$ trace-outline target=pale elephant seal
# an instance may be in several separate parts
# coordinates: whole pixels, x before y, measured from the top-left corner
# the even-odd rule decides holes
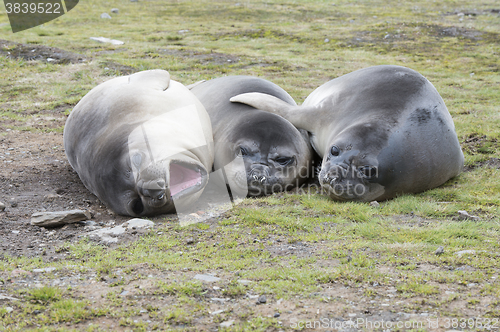
[[[288,121],[281,117],[246,105],[231,103],[229,98],[243,93],[258,92],[277,99],[289,106],[296,106],[295,102],[286,91],[275,84],[263,79],[249,76],[229,76],[211,80],[198,84],[191,90],[204,106],[210,116],[214,134],[215,153],[214,170],[220,169],[224,167],[227,177],[226,181],[232,189],[237,188],[246,192],[245,196],[260,196],[286,190],[303,183],[308,177],[313,152],[306,131],[300,132]],[[233,167],[227,167],[231,162],[243,158],[243,163],[232,163]]]
[[[413,70],[398,66],[375,66],[353,72],[325,83],[310,94],[301,107],[293,107],[266,95],[247,94],[231,98],[233,102],[245,103],[283,116],[296,126],[310,132],[313,147],[323,159],[319,179],[321,185],[334,200],[372,201],[389,199],[403,193],[416,193],[436,187],[462,172],[464,158],[455,131],[453,121],[439,93],[425,77]]]
[[[111,209],[119,214],[135,216],[147,216],[175,212],[176,208],[192,204],[201,193],[205,185],[213,163],[213,141],[210,120],[203,106],[189,90],[181,84],[170,79],[168,72],[163,70],[150,70],[112,79],[95,87],[77,104],[67,119],[64,131],[64,139],[65,151],[70,163],[86,187]]]

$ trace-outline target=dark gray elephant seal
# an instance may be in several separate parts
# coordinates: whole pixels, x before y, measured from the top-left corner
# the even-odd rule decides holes
[[[191,90],[204,106],[210,116],[213,128],[215,149],[214,170],[225,168],[227,177],[226,181],[230,186],[232,190],[238,189],[246,196],[257,196],[266,195],[300,185],[308,178],[312,154],[307,133],[298,131],[290,122],[279,116],[242,104],[231,103],[229,98],[243,93],[256,92],[275,98],[290,106],[296,106],[295,102],[289,94],[277,85],[266,80],[254,77],[244,76],[228,76],[207,81],[196,85]]]
[[[70,163],[86,187],[111,209],[119,214],[135,216],[146,216],[173,212],[196,201],[208,180],[208,175],[213,163],[213,141],[210,120],[203,106],[189,90],[181,84],[170,79],[168,72],[161,70],[150,70],[112,79],[95,87],[77,104],[67,119],[64,131],[64,139],[65,151]]]
[[[462,172],[464,158],[455,131],[453,121],[439,93],[425,77],[413,70],[398,66],[376,66],[356,71],[327,82],[311,93],[301,107],[292,107],[265,95],[248,94],[231,98],[233,102],[245,103],[281,115],[289,120],[296,126],[311,132],[311,144],[323,159],[319,179],[321,186],[333,199],[365,201],[390,199],[401,193],[416,193],[436,187]]]

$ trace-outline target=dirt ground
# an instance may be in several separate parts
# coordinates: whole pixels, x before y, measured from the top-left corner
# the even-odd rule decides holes
[[[55,252],[54,248],[65,241],[74,241],[83,230],[84,224],[73,224],[57,229],[56,234],[47,241],[41,235],[47,232],[45,228],[30,225],[31,215],[36,212],[61,211],[76,209],[89,210],[97,226],[103,226],[112,221],[118,224],[131,218],[116,215],[105,207],[99,200],[84,187],[77,174],[70,166],[64,153],[63,134],[59,132],[51,132],[47,133],[15,130],[7,129],[11,126],[28,126],[41,130],[61,128],[68,117],[63,113],[66,107],[59,107],[51,111],[44,111],[46,116],[33,118],[25,122],[3,119],[0,123],[0,132],[6,133],[0,139],[0,202],[7,206],[0,214],[0,253],[7,253],[13,256],[41,257],[45,260],[58,260],[62,255]],[[20,44],[0,39],[0,54],[9,58],[21,58],[27,61],[52,61],[58,64],[78,63],[87,60],[84,56],[44,45]]]

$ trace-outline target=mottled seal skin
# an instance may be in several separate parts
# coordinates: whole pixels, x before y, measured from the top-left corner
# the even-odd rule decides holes
[[[248,104],[283,116],[296,126],[311,132],[311,145],[323,159],[319,179],[322,188],[335,200],[373,201],[389,199],[404,193],[418,193],[438,186],[460,173],[463,167],[464,157],[455,132],[453,121],[439,93],[427,79],[417,72],[405,67],[385,65],[365,68],[334,79],[320,86],[308,96],[302,106],[292,107],[267,96],[248,94],[234,97],[231,101]]]
[[[230,102],[230,98],[243,93],[256,92],[276,98],[285,104],[291,106],[296,106],[295,102],[289,94],[277,85],[261,78],[246,76],[228,76],[207,81],[196,85],[191,90],[204,106],[209,114],[213,127],[215,150],[214,170],[225,168],[227,177],[226,181],[232,189],[236,187],[248,193],[244,195],[253,196],[267,195],[274,192],[283,191],[303,183],[309,176],[313,152],[309,142],[307,132],[298,130],[288,121],[281,117],[247,105]],[[228,167],[231,162],[242,158],[243,163],[233,163]]]
[[[213,163],[213,141],[210,120],[203,106],[189,90],[181,84],[170,79],[168,72],[163,70],[150,70],[112,79],[95,87],[77,104],[67,119],[64,131],[64,139],[65,151],[70,163],[86,187],[110,208],[118,214],[134,216],[148,216],[175,212],[177,207],[187,206],[193,203],[201,193],[208,180],[208,175]]]

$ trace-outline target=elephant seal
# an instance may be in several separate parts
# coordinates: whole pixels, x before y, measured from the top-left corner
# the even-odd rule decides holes
[[[310,94],[301,106],[293,107],[266,95],[247,94],[234,97],[230,101],[248,104],[283,116],[296,126],[310,132],[312,146],[323,159],[319,179],[320,185],[333,199],[343,201],[347,200],[362,201],[385,200],[404,193],[418,193],[438,186],[460,173],[463,167],[464,157],[455,132],[453,120],[438,92],[428,80],[416,71],[401,66],[383,65],[358,70],[325,83]]]
[[[210,119],[203,106],[189,90],[181,84],[170,79],[169,72],[162,70],[150,70],[112,79],[97,86],[81,99],[69,115],[64,130],[64,141],[65,151],[71,165],[75,170],[86,187],[111,209],[119,214],[134,216],[149,216],[158,214],[175,212],[176,208],[188,206],[197,199],[208,180],[208,174],[212,166],[214,153]]]
[[[288,121],[281,117],[247,105],[231,103],[229,98],[243,93],[256,92],[275,98],[289,106],[296,106],[295,101],[287,92],[275,84],[263,79],[249,76],[228,76],[203,82],[194,86],[191,90],[204,106],[209,114],[213,128],[215,149],[214,170],[224,168],[227,178],[225,182],[230,185],[231,190],[238,190],[246,196],[255,196],[268,195],[274,192],[283,191],[303,183],[308,177],[313,152],[306,131],[300,132]],[[243,163],[231,162],[242,158]]]

